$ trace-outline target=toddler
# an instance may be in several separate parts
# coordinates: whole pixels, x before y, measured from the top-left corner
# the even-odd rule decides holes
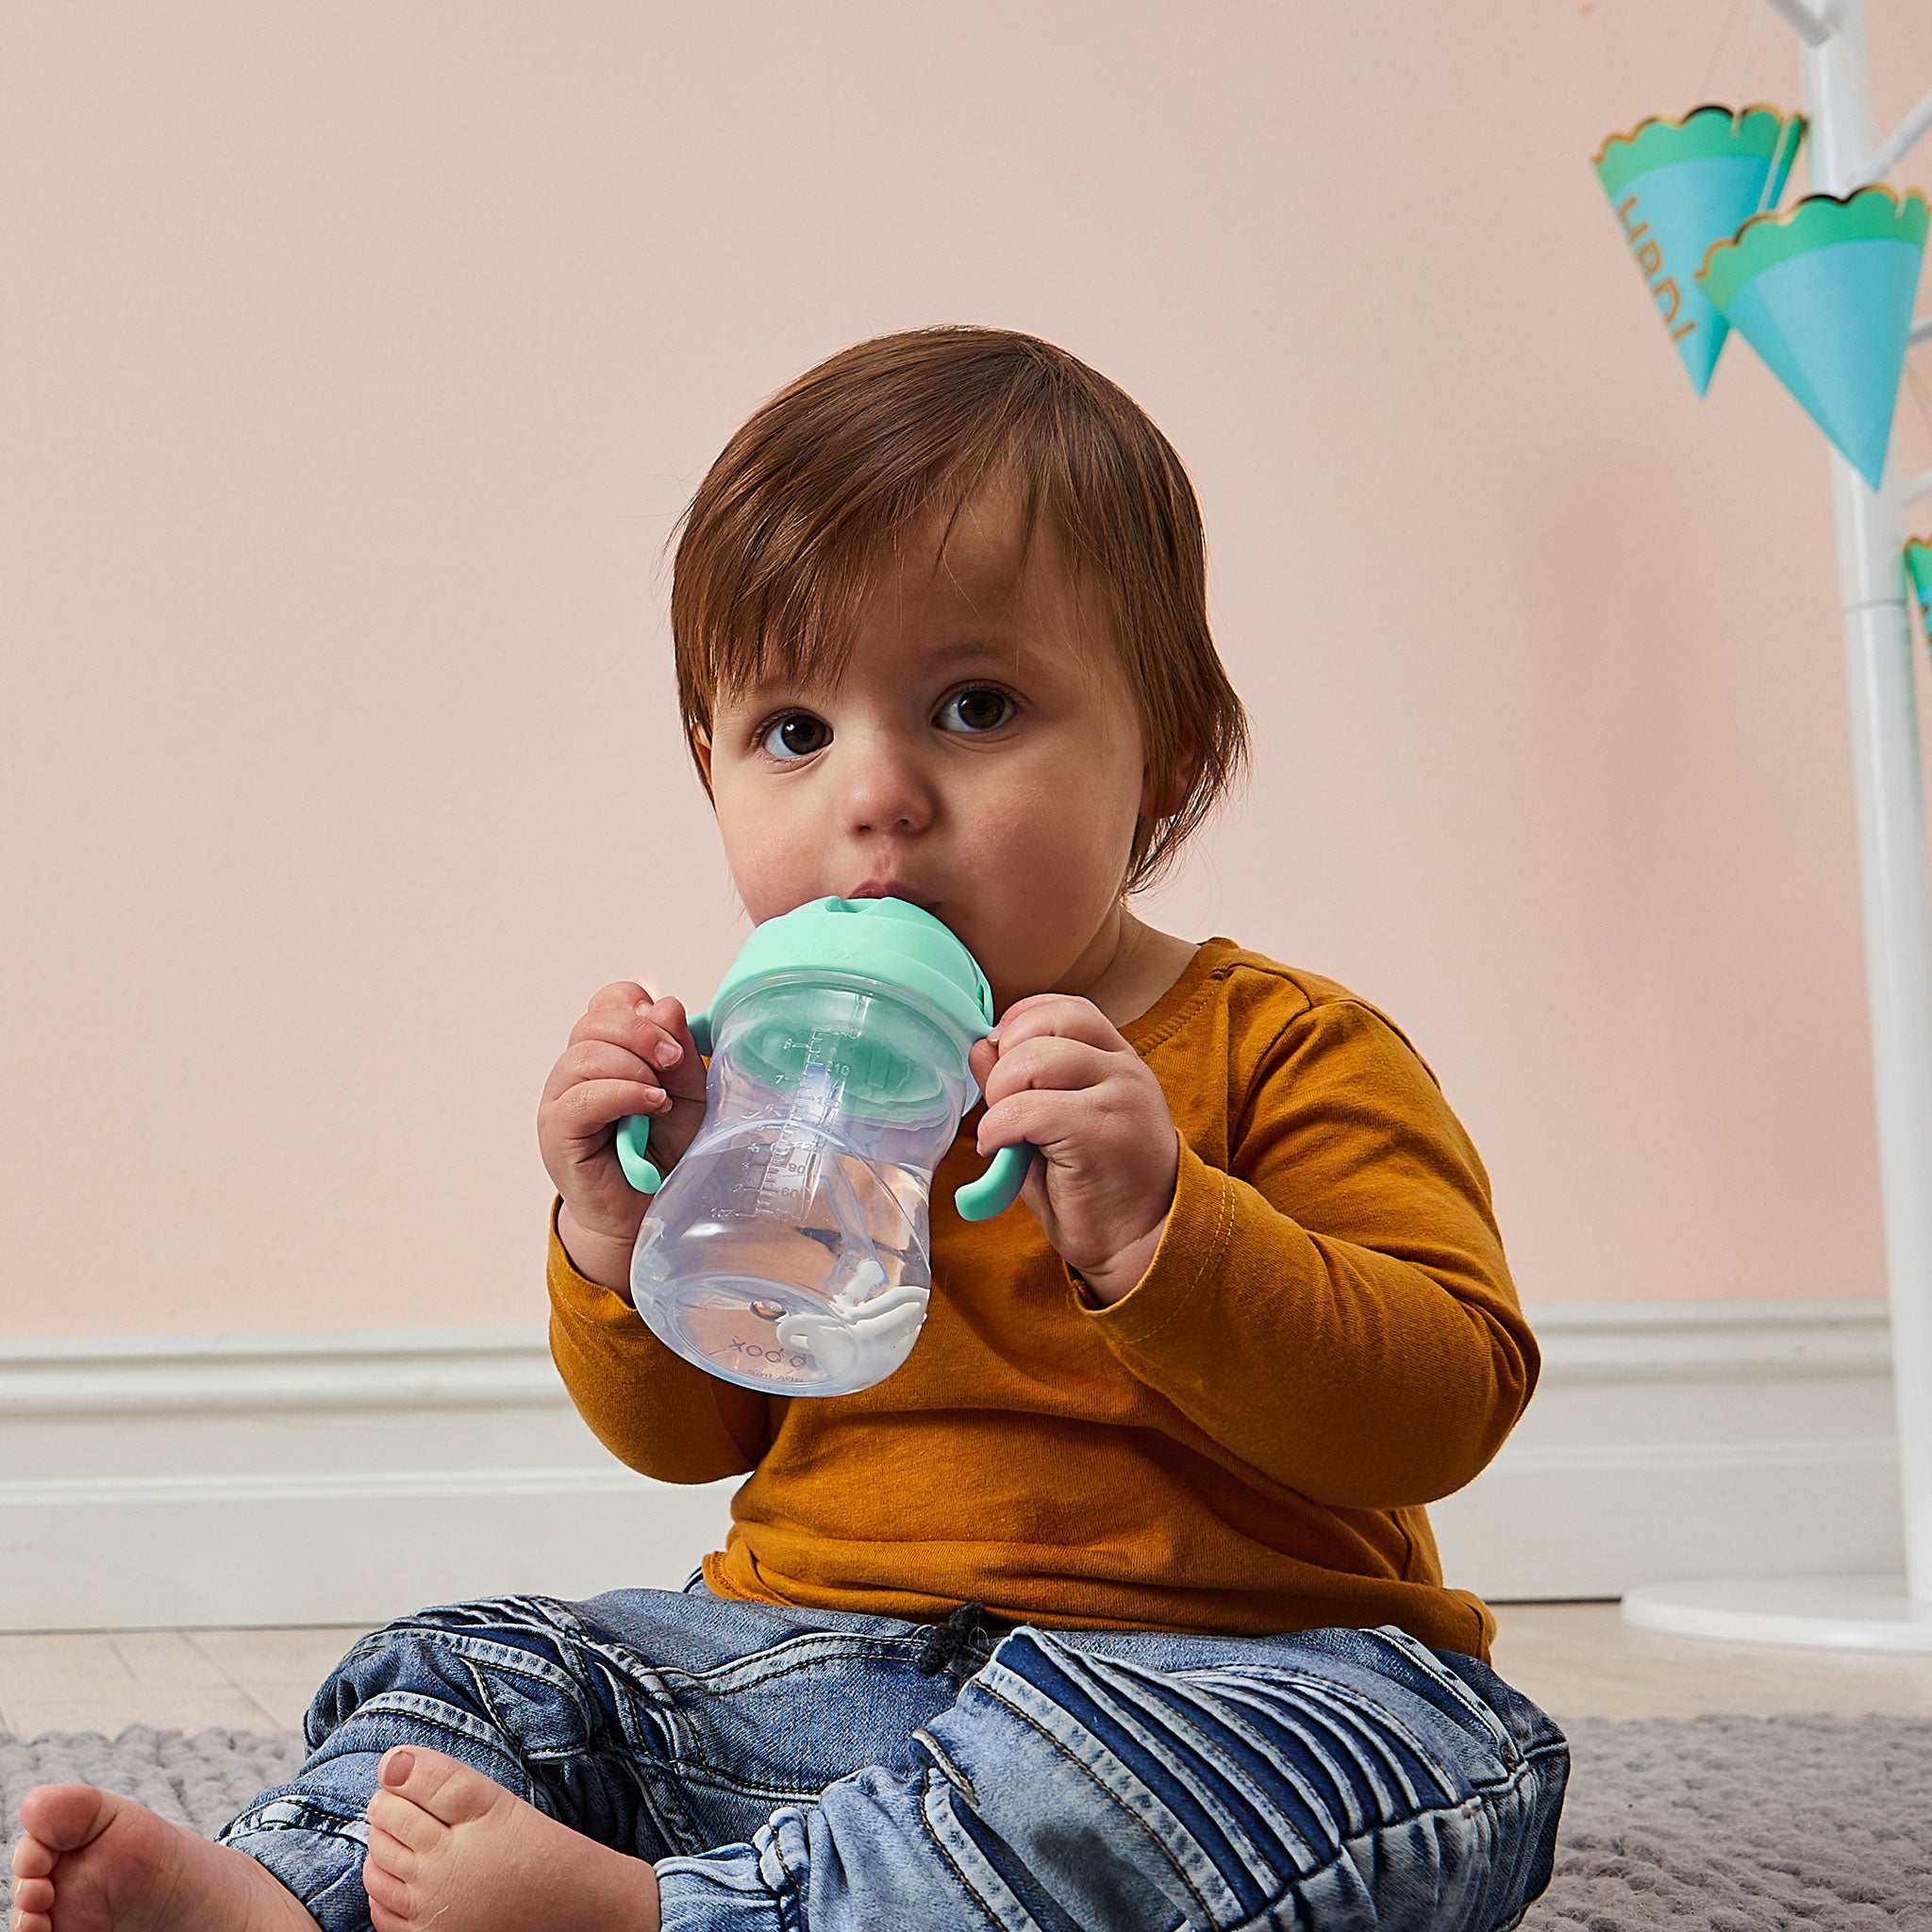
[[[1129,908],[1239,773],[1246,723],[1209,638],[1199,510],[1178,458],[1128,397],[1068,354],[1019,333],[940,327],[864,342],[816,368],[760,409],[722,453],[690,507],[676,557],[672,616],[683,721],[745,910],[758,922],[822,896],[900,896],[936,913],[985,967],[1000,1022],[972,1059],[984,1093],[932,1188],[933,1302],[911,1359],[883,1383],[850,1396],[790,1400],[714,1379],[658,1343],[628,1303],[628,1259],[644,1208],[614,1158],[616,1123],[649,1114],[652,1159],[668,1169],[703,1119],[706,1072],[681,1000],[621,981],[595,994],[542,1090],[538,1138],[557,1191],[549,1256],[553,1353],[576,1405],[605,1443],[637,1470],[678,1483],[741,1475],[726,1542],[679,1591],[621,1590],[581,1604],[519,1596],[424,1611],[362,1640],[316,1696],[305,1767],[207,1842],[89,1786],[31,1792],[14,1861],[16,1932],[1234,1932],[1264,1927],[1507,1927],[1547,1883],[1569,1757],[1557,1728],[1485,1664],[1494,1624],[1479,1600],[1445,1587],[1424,1507],[1484,1468],[1528,1400],[1539,1359],[1507,1270],[1481,1163],[1425,1066],[1395,1024],[1341,986],[1214,937],[1199,944],[1153,929]],[[950,1200],[996,1148],[1038,1147],[1021,1211],[968,1226]]]

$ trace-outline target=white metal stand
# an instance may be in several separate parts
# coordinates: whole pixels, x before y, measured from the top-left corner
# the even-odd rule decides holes
[[[1650,1586],[1624,1597],[1624,1620],[1650,1629],[1739,1641],[1877,1650],[1932,1651],[1932,912],[1904,572],[1902,496],[1892,466],[1875,493],[1834,449],[1831,456],[1851,716],[1907,1564],[1904,1577],[1764,1578]],[[1812,191],[1842,195],[1886,173],[1932,121],[1930,94],[1881,146],[1874,135],[1862,0],[1772,0],[1801,35]]]

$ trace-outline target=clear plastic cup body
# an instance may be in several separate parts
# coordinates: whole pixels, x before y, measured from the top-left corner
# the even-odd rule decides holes
[[[800,1396],[842,1394],[881,1381],[907,1359],[923,1323],[931,1285],[928,1210],[931,1177],[976,1094],[958,1031],[896,990],[803,980],[758,987],[716,1017],[705,1124],[652,1200],[634,1251],[630,1282],[639,1314],[665,1343],[709,1372],[739,1385]]]

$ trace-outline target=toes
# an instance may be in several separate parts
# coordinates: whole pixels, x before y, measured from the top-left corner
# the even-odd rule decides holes
[[[51,1848],[30,1835],[22,1837],[14,1845],[11,1857],[11,1867],[14,1876],[19,1879],[41,1879],[51,1874],[58,1856]]]
[[[382,1786],[448,1825],[456,1825],[483,1817],[507,1796],[504,1788],[473,1769],[439,1752],[417,1746],[401,1746],[387,1753],[378,1769]]]
[[[72,1852],[87,1844],[105,1828],[112,1813],[114,1801],[106,1793],[85,1784],[42,1786],[28,1791],[21,1800],[20,1815],[23,1831],[54,1854]]]
[[[407,1884],[417,1876],[422,1862],[416,1850],[383,1828],[372,1823],[368,1840],[368,1857],[380,1870]],[[434,1828],[441,1834],[446,1829],[437,1824]]]
[[[392,1932],[414,1924],[410,1915],[413,1897],[410,1886],[392,1872],[384,1868],[372,1855],[362,1868],[363,1888],[370,1903],[372,1921],[377,1932]]]
[[[17,1911],[23,1915],[51,1913],[55,1896],[55,1887],[45,1878],[22,1879],[15,1887],[13,1903]]]
[[[420,1807],[394,1792],[380,1788],[371,1796],[364,1812],[371,1826],[370,1850],[375,1853],[377,1839],[385,1839],[397,1856],[382,1856],[380,1862],[402,1877],[410,1876],[416,1857],[428,1854],[447,1835],[449,1827]],[[399,1865],[397,1858],[408,1861]]]

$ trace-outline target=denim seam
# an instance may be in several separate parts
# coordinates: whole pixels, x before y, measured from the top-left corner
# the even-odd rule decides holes
[[[1424,1806],[1399,1816],[1383,1819],[1371,1828],[1342,1835],[1333,1855],[1293,1880],[1294,1888],[1303,1890],[1349,1857],[1351,1846],[1371,1842],[1380,1834],[1427,1819],[1465,1817],[1475,1811],[1493,1808],[1492,1800],[1504,1792],[1519,1790],[1533,1769],[1525,1760],[1505,1783],[1477,1790],[1455,1805]],[[1265,1903],[1261,1910],[1236,1925],[1222,1928],[1222,1932],[1272,1932],[1271,1916],[1294,1896],[1291,1890]],[[1484,1932],[1507,1932],[1507,1927],[1484,1928]],[[1520,1924],[1522,1913],[1507,1924]]]
[[[1147,1824],[1126,1807],[1098,1775],[1031,1713],[1010,1700],[982,1679],[975,1680],[982,1694],[999,1705],[1037,1733],[1065,1763],[1074,1768],[1118,1811],[1139,1827],[1158,1856],[1173,1870],[1177,1880],[1193,1898],[1211,1925],[1213,1911],[1186,1872],[1177,1863]]]
[[[926,1840],[953,1875],[968,1899],[975,1906],[994,1932],[1012,1932],[994,1912],[991,1904],[971,1881],[949,1849],[937,1836],[926,1814],[925,1800],[931,1791],[937,1773],[929,1772],[922,1778],[922,1788],[917,1811]],[[951,1789],[951,1780],[941,1779]]]
[[[1382,1833],[1428,1818],[1452,1818],[1480,1809],[1492,1809],[1498,1798],[1518,1792],[1538,1768],[1524,1755],[1501,1780],[1476,1787],[1454,1805],[1426,1805],[1378,1820],[1372,1827],[1341,1836],[1332,1856],[1307,1871],[1292,1875],[1291,1887],[1267,1902],[1260,1912],[1222,1932],[1245,1932],[1267,1925],[1268,1916],[1348,1856],[1351,1845],[1369,1842]],[[983,1682],[980,1690],[1041,1736],[1066,1761],[1095,1786],[1124,1817],[1132,1818],[1212,1924],[1212,1909],[1158,1837],[1103,1781],[1029,1712]]]
[[[1270,1688],[1286,1678],[1319,1692],[1323,1698],[1342,1706],[1354,1716],[1371,1718],[1389,1726],[1424,1763],[1431,1761],[1425,1743],[1400,1714],[1341,1680],[1293,1669],[1265,1670],[1239,1665],[1228,1667],[1227,1674],[1240,1675]],[[1524,1756],[1512,1738],[1507,1740],[1511,1760],[1501,1763],[1500,1774],[1484,1786],[1472,1774],[1471,1783],[1474,1789],[1499,1789],[1512,1781]],[[1198,1679],[1217,1675],[1214,1666],[1174,1674]],[[1486,1726],[1482,1736],[1495,1742]]]
[[[360,1844],[364,1841],[356,1827],[367,1829],[363,1814],[350,1815],[332,1809],[306,1797],[281,1797],[250,1807],[221,1827],[221,1840],[249,1832],[263,1834],[286,1830],[300,1830],[340,1838]],[[274,1821],[256,1823],[268,1809],[285,1807],[305,1813],[304,1822]]]
[[[1254,1724],[1254,1713],[1223,1689],[1208,1713],[1194,1707],[1155,1709],[1144,1705],[1134,1695],[1137,1686],[1099,1670],[1099,1687],[1090,1683],[1087,1693],[1108,1708],[1114,1724],[1125,1730],[1144,1751],[1166,1756],[1158,1732],[1213,1763],[1218,1751],[1200,1721],[1205,1714],[1234,1731],[1263,1762],[1276,1757],[1266,1733]],[[1216,1856],[1193,1834],[1195,1842],[1231,1898],[1237,1897],[1235,1872],[1245,1873],[1258,1890],[1266,1888],[1274,1868],[1253,1825],[1202,1786],[1191,1794],[1227,1840],[1228,1857]],[[1253,1788],[1242,1774],[1226,1779],[1233,1791],[1256,1809],[1260,1829],[1285,1847],[1295,1838],[1295,1827],[1274,1794]],[[1306,1745],[1341,1788],[1348,1785],[1347,1774],[1340,1756],[1316,1739],[1305,1739]],[[1282,1777],[1311,1810],[1320,1813],[1323,1803],[1307,1775],[1289,1766],[1276,1766]],[[1084,1726],[1089,1736],[1098,1738],[1091,1726]],[[1149,1780],[1134,1773],[1144,1786]]]
[[[1410,1804],[1424,1802],[1405,1768],[1388,1752],[1379,1765],[1368,1764],[1367,1740],[1350,1740],[1334,1708],[1317,1706],[1297,1739],[1313,1766],[1294,1762],[1251,1706],[1224,1696],[1206,1715],[1233,1731],[1292,1794],[1292,1802],[1253,1781],[1231,1760],[1226,1760],[1225,1783],[1257,1815],[1253,1824],[1204,1787],[1194,1793],[1228,1838],[1229,1858],[1209,1857],[1224,1881],[1232,1885],[1231,1873],[1239,1868],[1262,1890],[1274,1875],[1267,1838],[1294,1862],[1295,1846],[1308,1843],[1293,1814],[1297,1801],[1312,1816],[1333,1815],[1339,1834],[1346,1840],[1354,1818],[1369,1810],[1357,1794],[1352,1770],[1380,1788],[1399,1786]],[[1173,1711],[1166,1720],[1174,1736],[1213,1762],[1218,1754],[1196,1717]],[[1338,1795],[1334,1807],[1321,1787],[1325,1776]],[[1304,1876],[1295,1861],[1295,1884]],[[1418,1756],[1424,1755],[1411,1738],[1407,1740]]]
[[[466,1664],[482,1661],[507,1676],[522,1677],[553,1692],[567,1693],[580,1688],[581,1679],[572,1675],[568,1669],[525,1649],[503,1645],[433,1626],[405,1627],[407,1636],[422,1642],[435,1652],[459,1658]],[[378,1656],[387,1646],[375,1642],[376,1638],[394,1634],[392,1630],[375,1633],[348,1651],[339,1671],[361,1657]]]
[[[397,1712],[474,1745],[478,1743],[510,1762],[518,1762],[499,1742],[501,1728],[494,1734],[457,1706],[425,1693],[391,1689],[375,1694],[356,1707],[344,1723],[329,1733],[325,1744],[340,1736],[347,1722],[357,1717]]]
[[[885,1658],[915,1649],[924,1639],[924,1626],[918,1626],[908,1635],[856,1638],[836,1633],[811,1633],[809,1637],[786,1641],[699,1673],[660,1670],[659,1674],[667,1690],[675,1696],[683,1685],[714,1696],[729,1696],[739,1688],[761,1688],[783,1677],[824,1663]],[[756,1670],[762,1659],[794,1648],[810,1654],[789,1656],[767,1670]],[[718,1690],[720,1680],[741,1675],[743,1683],[729,1690]]]
[[[778,1914],[781,1932],[807,1932],[804,1890],[793,1875],[783,1855],[776,1823],[767,1824],[760,1835],[766,1837],[769,1849],[777,1867],[777,1879],[767,1879],[764,1873],[766,1846],[758,1846],[756,1866],[758,1877],[764,1882]]]
[[[629,1757],[678,1757],[692,1743],[692,1734],[687,1720],[661,1686],[643,1682],[614,1668],[601,1674],[586,1670],[577,1701],[587,1750],[610,1752]]]
[[[541,1620],[553,1641],[571,1662],[555,1662],[525,1649],[441,1625],[406,1621],[364,1639],[347,1654],[350,1658],[382,1650],[380,1640],[400,1630],[432,1644],[438,1651],[461,1659],[483,1704],[502,1723],[495,1703],[489,1696],[475,1665],[483,1661],[505,1676],[522,1678],[553,1693],[562,1693],[582,1714],[585,1688],[594,1683],[596,1673],[583,1667],[592,1657],[610,1671],[628,1694],[627,1700],[647,1707],[671,1735],[666,1740],[673,1755],[679,1755],[694,1741],[694,1733],[660,1673],[637,1654],[598,1642],[579,1621]],[[615,1726],[628,1747],[636,1745],[625,1724]],[[587,1740],[591,1727],[584,1725]]]
[[[970,1804],[978,1808],[977,1793],[969,1777],[929,1730],[918,1726],[909,1735],[932,1757],[946,1779],[962,1792]]]
[[[528,1801],[554,1817],[549,1790],[537,1768],[585,1760],[597,1761],[629,1775],[641,1807],[666,1844],[705,1848],[687,1808],[667,1807],[666,1795],[678,1802],[677,1779],[651,1775],[665,1761],[675,1767],[697,1735],[662,1686],[641,1680],[658,1675],[646,1668],[633,1674],[610,1649],[587,1639],[567,1643],[573,1661],[580,1666],[594,1658],[608,1667],[616,1682],[606,1687],[620,1691],[613,1712],[596,1693],[596,1673],[582,1667],[570,1678],[570,1703],[577,1717],[581,1740],[551,1747],[519,1749],[512,1757],[524,1774]],[[474,1693],[506,1740],[517,1738],[516,1728],[507,1723],[484,1675],[468,1658]],[[660,1757],[652,1740],[639,1740],[633,1720],[641,1708],[663,1725],[666,1748]]]
[[[1415,1661],[1417,1667],[1441,1686],[1477,1721],[1498,1745],[1505,1764],[1511,1765],[1522,1757],[1522,1750],[1503,1720],[1462,1678],[1443,1664],[1420,1641],[1399,1628],[1392,1629],[1377,1628],[1368,1633]]]
[[[1400,1713],[1340,1679],[1295,1672],[1291,1674],[1357,1718],[1369,1718],[1391,1728],[1425,1765],[1432,1762],[1427,1745]],[[1473,1771],[1467,1777],[1473,1790],[1498,1790],[1514,1782],[1523,1762],[1523,1747],[1505,1730],[1497,1773],[1485,1776]],[[1264,1682],[1276,1674],[1262,1674],[1237,1666],[1236,1674]],[[1481,1736],[1493,1745],[1498,1740],[1485,1724]]]
[[[506,1722],[504,1714],[492,1697],[484,1674],[472,1667],[469,1671],[472,1696],[493,1726],[502,1741],[499,1748],[521,1776],[525,1790],[515,1793],[547,1815],[555,1816],[547,1790],[532,1772],[536,1755],[524,1746],[516,1729]]]
[[[767,1786],[735,1777],[728,1773],[708,1763],[687,1759],[666,1768],[675,1771],[679,1781],[694,1783],[714,1790],[722,1790],[783,1806],[809,1806],[817,1803],[823,1794],[823,1788],[804,1790],[788,1786]]]
[[[699,1734],[665,1674],[638,1654],[616,1645],[586,1641],[584,1654],[598,1660],[625,1690],[615,1727],[627,1748],[654,1756],[656,1740],[639,1739],[636,1722],[641,1712],[661,1728],[663,1754],[675,1759],[694,1746]]]
[[[694,1820],[691,1816],[673,1766],[619,1757],[618,1762],[633,1780],[641,1815],[648,1820],[665,1844],[675,1848],[666,1856],[699,1856],[706,1848]]]

